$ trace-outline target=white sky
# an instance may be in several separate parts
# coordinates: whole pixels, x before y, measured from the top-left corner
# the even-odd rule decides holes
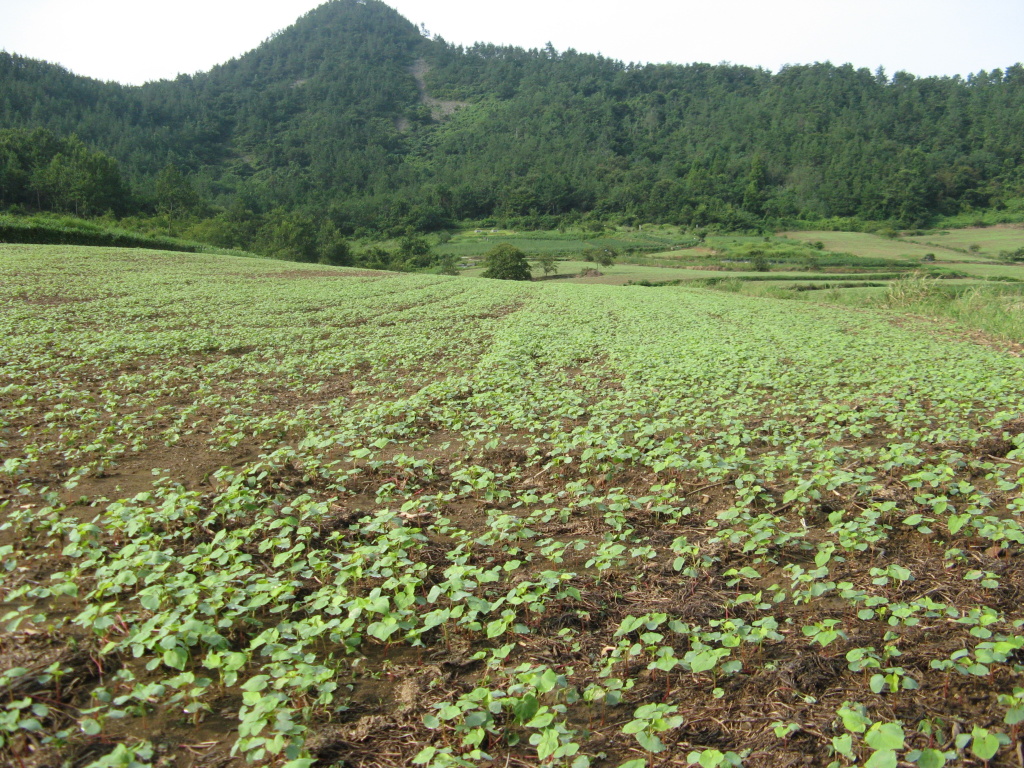
[[[389,4],[411,21],[454,43],[471,44],[477,41],[537,48],[550,41],[560,51],[571,48],[629,62],[731,62],[777,70],[784,65],[828,60],[873,69],[883,65],[890,75],[902,69],[919,76],[965,74],[1024,62],[1024,0],[773,0],[518,0],[511,2],[471,0],[392,0]],[[320,0],[51,0],[0,0],[0,50],[58,63],[81,75],[133,84],[205,70],[249,50],[319,4]]]

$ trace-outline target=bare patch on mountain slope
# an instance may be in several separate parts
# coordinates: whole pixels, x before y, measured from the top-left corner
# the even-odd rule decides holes
[[[468,102],[435,99],[428,94],[425,78],[430,68],[425,60],[420,59],[409,69],[416,81],[419,93],[420,102],[430,108],[432,119],[437,122],[449,117],[461,108],[468,106]]]

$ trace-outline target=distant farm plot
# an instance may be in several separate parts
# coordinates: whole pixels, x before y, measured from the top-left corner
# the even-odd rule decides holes
[[[881,300],[891,281],[917,274],[942,279],[943,292],[978,285],[985,281],[1024,281],[1024,266],[994,260],[981,252],[955,250],[955,240],[946,247],[865,233],[815,231],[789,232],[776,237],[747,235],[710,235],[699,244],[684,248],[686,232],[669,233],[680,242],[670,250],[638,253],[617,250],[615,266],[603,267],[578,259],[585,249],[614,248],[607,239],[584,241],[559,233],[532,232],[509,241],[510,233],[487,233],[486,237],[497,237],[515,244],[533,257],[533,273],[536,280],[602,285],[697,283],[742,295],[808,300],[830,300],[846,304]],[[1012,247],[1022,230],[1004,227],[961,233],[961,241],[973,240],[976,233],[993,235],[990,242]],[[557,256],[557,275],[544,276],[537,257],[547,254]],[[480,254],[466,258],[470,266],[461,271],[466,276],[480,276]],[[481,235],[474,233],[472,248],[482,250]],[[621,232],[611,237],[639,237],[638,232]],[[601,273],[580,276],[595,269]]]
[[[868,233],[819,231],[791,231],[780,233],[780,237],[805,242],[821,242],[827,251],[845,252],[869,258],[904,259],[919,260],[932,253],[937,260],[963,260],[963,255],[939,251],[933,246],[910,240],[888,238]]]
[[[963,254],[965,258],[982,256],[996,259],[1001,251],[1014,251],[1024,247],[1024,225],[995,225],[990,227],[944,230],[906,238],[906,241],[920,243],[928,247],[942,246]]]
[[[692,235],[673,227],[651,227],[646,231],[623,228],[611,231],[596,232],[560,231],[517,232],[506,230],[468,230],[456,234],[448,241],[435,247],[437,253],[449,253],[464,259],[478,259],[494,246],[504,243],[509,243],[529,255],[547,254],[551,253],[569,256],[591,249],[610,248],[618,252],[633,250],[647,253],[661,249],[667,250],[695,245],[697,241]]]
[[[559,273],[572,276],[564,279],[569,282],[588,284],[621,285],[642,280],[656,282],[679,279],[686,270],[669,267],[658,267],[642,266],[625,263],[617,263],[608,267],[599,266],[591,262],[575,261],[571,260],[558,263]],[[584,271],[599,271],[601,275],[580,276]],[[540,274],[537,269],[534,274]]]
[[[921,259],[929,254],[933,255],[936,261],[973,262],[984,262],[998,258],[1001,251],[1012,251],[1024,247],[1024,225],[996,225],[991,227],[943,230],[918,235],[890,238],[870,233],[815,231],[795,231],[780,233],[781,237],[807,242],[822,242],[826,250],[848,252],[864,257],[903,258]]]
[[[557,273],[545,277],[539,263],[531,265],[535,280],[588,284],[621,285],[644,280],[654,283],[675,281],[686,282],[737,280],[759,282],[779,282],[788,281],[805,282],[866,280],[872,277],[871,273],[821,274],[804,271],[776,271],[764,272],[736,269],[703,269],[692,266],[644,266],[621,261],[609,267],[600,267],[593,263],[569,259],[556,262]],[[474,267],[461,271],[464,276],[481,276],[484,267]],[[895,273],[885,273],[874,279],[890,279],[899,275]],[[582,275],[588,272],[599,271],[601,275]]]
[[[954,271],[988,279],[1008,278],[1014,280],[1024,280],[1024,263],[991,263],[972,262],[954,265]]]
[[[660,267],[644,266],[627,263],[617,263],[609,267],[601,267],[594,263],[570,259],[564,259],[556,262],[556,273],[546,277],[540,265],[534,262],[531,266],[534,279],[548,282],[556,280],[560,282],[617,285],[623,285],[632,281],[647,280],[653,282],[660,282],[681,279],[695,279],[704,274],[721,274],[701,271],[695,276],[693,270],[670,267]],[[482,266],[462,270],[462,275],[472,277],[480,276],[484,270]],[[598,271],[600,275],[580,276],[584,271]]]

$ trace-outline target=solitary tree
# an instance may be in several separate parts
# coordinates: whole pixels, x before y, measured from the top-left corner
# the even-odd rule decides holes
[[[613,249],[606,247],[604,248],[590,248],[584,251],[583,258],[585,261],[592,262],[602,267],[610,267],[615,263],[616,255]]]
[[[443,254],[438,260],[439,273],[443,275],[456,276],[459,274],[456,257],[452,254]]]
[[[759,249],[753,249],[750,253],[753,269],[759,272],[767,272],[771,269],[769,260],[764,252]]]
[[[421,269],[430,266],[431,262],[430,245],[422,236],[408,235],[402,239],[399,245],[399,256],[403,263],[403,268],[407,270]]]
[[[504,243],[496,246],[485,254],[485,270],[482,275],[483,277],[508,280],[531,280],[532,277],[527,259],[524,253],[510,244]]]
[[[545,276],[557,273],[558,269],[556,257],[550,253],[546,253],[541,255],[540,254],[538,261],[543,270]]]

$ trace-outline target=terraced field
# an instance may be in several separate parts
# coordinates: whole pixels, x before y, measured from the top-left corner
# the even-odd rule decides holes
[[[0,251],[0,688],[0,750],[10,766],[490,766],[1019,766],[1024,715],[1024,497],[1024,364],[1013,354],[958,338],[949,328],[894,315],[686,288],[666,290],[364,272],[240,258],[87,248],[1,246]]]
[[[485,231],[480,233],[464,232],[436,248],[459,253],[462,276],[480,276],[483,271],[482,258],[487,249],[502,242],[514,245],[533,258],[533,276],[541,278],[540,255],[557,256],[556,275],[543,277],[579,284],[625,285],[633,283],[661,285],[702,281],[705,285],[729,280],[728,289],[747,295],[807,299],[806,291],[842,291],[842,302],[866,305],[882,301],[892,281],[922,273],[943,280],[943,286],[952,293],[989,282],[1024,282],[1024,265],[1001,260],[1000,253],[1024,246],[1024,228],[1012,224],[991,227],[941,231],[913,237],[886,237],[873,233],[817,231],[787,231],[776,236],[708,235],[703,240],[678,228],[663,227],[641,232],[621,229],[587,241],[582,233]],[[594,263],[579,260],[586,249],[609,248],[617,253],[617,263],[593,276]],[[668,250],[656,250],[661,242]],[[764,263],[756,264],[759,254]]]
[[[936,246],[968,258],[977,258],[978,255],[996,258],[1001,251],[1013,251],[1024,246],[1024,226],[1018,224],[1014,225],[1001,225],[979,228],[951,229],[914,237],[909,239],[928,246]]]
[[[783,233],[786,238],[806,242],[820,240],[829,251],[844,251],[866,258],[900,258],[916,260],[930,254],[938,266],[950,267],[961,273],[982,278],[1002,277],[1017,280],[1024,279],[1024,265],[998,261],[1000,253],[1024,247],[1024,227],[1017,225],[999,225],[991,227],[939,231],[917,236],[910,236],[891,239],[868,233],[844,232],[795,232]]]
[[[783,233],[786,238],[806,242],[821,241],[829,251],[846,252],[869,258],[880,258],[918,260],[930,253],[939,262],[987,261],[985,256],[969,252],[965,244],[962,251],[943,246],[944,240],[939,245],[932,243],[938,236],[909,239],[883,237],[872,233],[816,231],[794,231]]]

